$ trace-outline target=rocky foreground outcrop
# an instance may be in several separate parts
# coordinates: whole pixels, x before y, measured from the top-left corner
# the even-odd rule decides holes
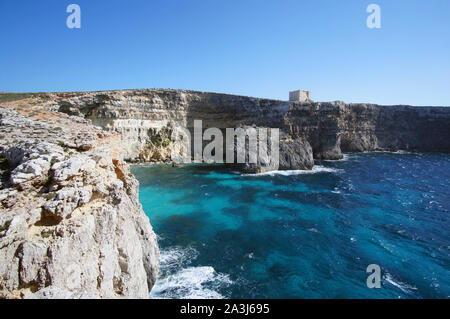
[[[138,200],[138,181],[130,174],[128,165],[122,160],[123,155],[120,135],[113,133],[108,133],[93,127],[89,121],[82,118],[44,110],[39,100],[32,99],[0,105],[0,298],[147,298],[157,276],[159,253],[156,236]]]

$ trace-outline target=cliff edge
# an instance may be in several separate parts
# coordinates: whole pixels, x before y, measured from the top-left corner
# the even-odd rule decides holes
[[[291,102],[223,94],[182,90],[151,89],[116,91],[61,93],[51,93],[46,95],[47,105],[50,109],[86,118],[107,131],[120,133],[124,140],[125,158],[130,161],[149,162],[171,162],[171,150],[180,147],[170,140],[171,132],[175,126],[192,130],[194,120],[202,120],[204,129],[214,127],[219,129],[245,127],[280,128],[280,170],[301,169],[311,169],[315,160],[337,160],[343,157],[342,152],[388,151],[429,152],[439,152],[450,153],[450,107],[385,106],[370,104],[348,104],[340,101],[330,102]]]
[[[124,162],[120,135],[116,133],[108,133],[94,127],[85,119],[46,110],[38,97],[23,100],[0,104],[0,298],[147,298],[158,274],[159,262],[159,253],[156,236],[138,200],[138,181],[130,174],[128,165]]]

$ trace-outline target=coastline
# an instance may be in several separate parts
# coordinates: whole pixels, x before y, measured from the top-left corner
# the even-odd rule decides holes
[[[2,287],[1,296],[9,298],[37,297],[44,298],[63,296],[75,298],[147,297],[157,278],[159,252],[156,237],[138,199],[138,182],[129,172],[129,166],[171,166],[170,153],[175,143],[162,144],[153,140],[164,141],[173,125],[188,127],[193,115],[204,119],[209,124],[224,128],[228,125],[255,125],[263,127],[279,127],[283,133],[282,158],[287,160],[279,171],[272,171],[270,167],[254,166],[251,171],[241,170],[241,174],[249,176],[282,175],[301,175],[324,171],[319,161],[345,162],[349,158],[344,153],[391,152],[379,149],[387,135],[395,144],[385,144],[386,149],[399,148],[392,152],[405,154],[414,153],[403,135],[410,137],[417,146],[426,145],[417,138],[428,115],[437,123],[445,123],[426,136],[426,142],[436,134],[448,136],[450,132],[445,124],[450,116],[450,109],[439,108],[431,110],[400,107],[400,111],[408,110],[412,113],[404,118],[408,125],[400,124],[401,130],[385,131],[375,127],[380,120],[390,116],[389,112],[372,105],[347,105],[340,102],[304,104],[180,90],[142,91],[132,90],[94,93],[51,93],[0,104],[3,138],[1,146],[3,169],[2,173],[0,250]],[[111,235],[104,226],[112,222],[119,231]],[[444,143],[435,149],[450,153],[450,145]],[[96,237],[95,254],[87,242]],[[153,100],[161,94],[169,94],[163,102]],[[231,109],[216,115],[217,109],[223,109],[224,102]],[[124,94],[130,94],[127,98],[131,103],[123,106]],[[80,243],[82,249],[70,245],[74,240]],[[368,112],[358,113],[359,119],[353,119],[355,110]],[[48,250],[60,258],[47,257]],[[122,230],[118,220],[126,221]],[[78,260],[67,257],[81,255]],[[434,150],[431,144],[423,148]],[[237,112],[233,117],[226,112]],[[85,257],[90,261],[79,263]],[[97,274],[87,278],[86,273]],[[241,168],[231,166],[235,172]]]

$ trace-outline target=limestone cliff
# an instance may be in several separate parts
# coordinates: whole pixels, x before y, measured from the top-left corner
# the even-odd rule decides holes
[[[128,165],[124,162],[120,136],[115,133],[108,133],[93,127],[88,120],[43,109],[43,99],[34,98],[17,102],[0,104],[0,171],[0,298],[147,298],[157,276],[159,253],[156,236],[138,200],[138,181],[130,174]]]
[[[49,94],[49,108],[72,115],[83,116],[104,129],[120,133],[124,139],[125,155],[127,160],[134,161],[157,162],[170,161],[170,136],[174,127],[181,127],[192,129],[194,120],[202,120],[204,130],[211,127],[222,128],[232,128],[248,125],[253,125],[263,127],[281,127],[283,123],[283,117],[289,109],[289,104],[280,101],[268,100],[221,94],[197,92],[180,90],[132,90],[128,91],[91,92],[75,93]]]
[[[179,90],[130,90],[118,91],[48,94],[48,107],[67,113],[85,117],[107,130],[121,133],[125,140],[126,158],[133,161],[170,161],[171,142],[169,138],[171,129],[176,126],[192,128],[194,119],[202,119],[204,128],[213,127],[220,128],[250,126],[280,128],[285,136],[280,147],[281,169],[308,169],[312,167],[313,159],[341,159],[344,152],[384,151],[450,152],[450,108],[444,107],[383,106],[367,104],[347,104],[343,102],[307,103],[297,103],[230,95]],[[297,146],[291,147],[293,141]]]

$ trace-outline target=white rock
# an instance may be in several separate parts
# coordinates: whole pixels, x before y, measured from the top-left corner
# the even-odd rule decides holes
[[[58,121],[63,130],[55,130],[55,124],[43,125],[40,121],[29,120],[13,110],[0,108],[0,118],[5,125],[0,127],[0,132],[15,139],[0,139],[0,151],[8,154],[9,165],[15,164],[10,179],[16,184],[22,184],[16,189],[0,190],[0,226],[5,229],[0,233],[0,298],[12,298],[24,296],[28,298],[147,298],[158,274],[159,252],[156,237],[138,199],[138,184],[128,171],[129,167],[118,158],[121,146],[120,137],[105,132],[101,139],[88,121],[62,116]],[[63,140],[81,147],[76,149],[63,149],[58,145]],[[10,196],[24,193],[26,200],[16,201]],[[89,143],[83,140],[84,135],[89,136]],[[50,181],[50,190],[46,182],[47,176]],[[78,213],[73,213],[77,208],[81,208]],[[24,183],[33,180],[34,184]]]
[[[56,193],[55,199],[53,201],[47,202],[44,206],[45,211],[50,213],[53,215],[65,218],[73,212],[73,210],[89,202],[92,196],[92,189],[90,188],[83,189],[73,188],[64,188]]]
[[[74,176],[78,175],[82,173],[87,173],[92,172],[95,168],[95,162],[87,156],[80,156],[78,157],[73,157],[65,161],[54,164],[52,168],[54,171],[54,178],[56,182],[62,182]]]
[[[25,299],[98,299],[101,297],[97,294],[94,294],[81,289],[71,291],[59,288],[55,286],[50,286],[40,290],[33,294],[25,297]]]
[[[26,162],[22,164],[17,167],[11,172],[11,176],[10,180],[13,185],[16,185],[36,178],[40,176],[45,172],[47,172],[50,168],[50,162],[45,160],[41,158],[37,158]]]

